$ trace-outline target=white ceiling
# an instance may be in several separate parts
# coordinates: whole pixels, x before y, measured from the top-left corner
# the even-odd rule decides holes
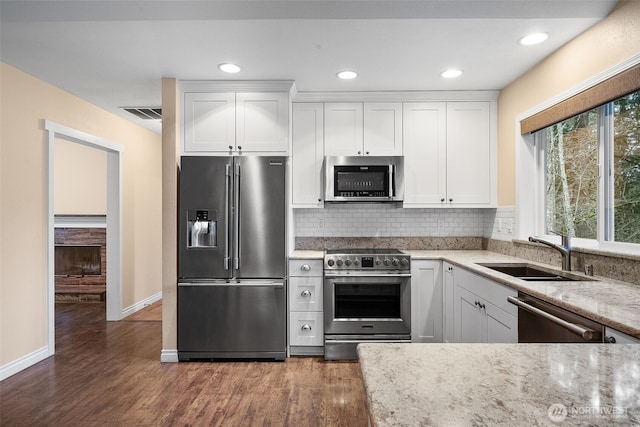
[[[616,0],[217,0],[202,1],[182,0],[86,0],[82,1],[56,0],[0,0],[0,60],[101,107],[160,133],[161,123],[139,120],[117,108],[125,106],[161,106],[161,77],[173,77],[183,80],[295,80],[299,92],[334,91],[453,90],[499,90],[557,49],[605,17],[616,4]],[[526,47],[516,44],[519,37],[534,31],[548,32],[551,37],[542,45]],[[221,62],[235,62],[243,67],[243,72],[230,76],[216,69]],[[463,77],[453,80],[439,78],[439,72],[451,67],[464,69]],[[336,71],[350,68],[361,74],[357,80],[341,81],[335,78]]]

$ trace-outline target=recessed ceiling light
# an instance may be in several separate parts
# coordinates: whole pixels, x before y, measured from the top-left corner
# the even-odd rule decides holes
[[[347,80],[355,79],[358,75],[356,72],[348,70],[346,70],[337,73],[337,77],[340,79]]]
[[[543,42],[550,36],[546,33],[533,33],[535,34],[530,34],[519,39],[518,42],[519,44],[527,46],[531,45],[535,45]]]
[[[463,73],[463,71],[458,69],[450,69],[445,71],[444,71],[439,75],[444,78],[450,79],[451,78],[455,78],[461,76]]]
[[[228,73],[237,73],[241,71],[241,67],[235,64],[229,63],[223,63],[218,65],[218,68],[222,71]]]

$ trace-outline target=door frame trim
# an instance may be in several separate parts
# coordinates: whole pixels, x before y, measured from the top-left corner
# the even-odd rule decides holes
[[[52,356],[55,352],[55,281],[54,268],[55,264],[54,255],[54,195],[55,189],[54,182],[55,142],[57,138],[105,151],[107,155],[107,213],[106,218],[107,238],[107,246],[106,321],[120,321],[122,317],[122,204],[121,198],[122,178],[122,154],[125,150],[123,145],[44,119],[44,128],[47,132],[47,283],[48,337],[48,353]]]

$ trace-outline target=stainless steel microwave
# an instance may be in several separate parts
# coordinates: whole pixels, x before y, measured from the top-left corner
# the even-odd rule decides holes
[[[333,157],[327,156],[324,164],[325,174],[325,202],[402,202],[404,194],[404,164],[402,156],[387,156],[383,157],[367,156],[337,156]]]

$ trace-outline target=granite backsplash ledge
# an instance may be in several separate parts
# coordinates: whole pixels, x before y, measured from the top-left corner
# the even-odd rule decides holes
[[[532,261],[561,267],[561,255],[555,250],[541,245],[519,240],[512,241],[500,240],[478,237],[432,237],[296,237],[295,244],[297,250],[349,249],[358,248],[397,248],[403,250],[486,250]],[[595,275],[640,285],[640,257],[631,255],[619,255],[611,253],[575,248],[572,253],[572,270],[583,272],[585,265],[591,265]]]
[[[631,255],[613,253],[588,249],[574,248],[572,252],[571,269],[575,271],[584,272],[585,265],[592,265],[594,275],[605,277],[633,284],[640,285],[640,257]],[[557,250],[544,246],[526,241],[504,241],[484,238],[483,243],[483,249],[519,258],[552,265],[561,266],[561,256]]]
[[[295,240],[296,249],[301,250],[349,249],[358,248],[395,248],[407,250],[483,250],[483,237],[297,237]]]

